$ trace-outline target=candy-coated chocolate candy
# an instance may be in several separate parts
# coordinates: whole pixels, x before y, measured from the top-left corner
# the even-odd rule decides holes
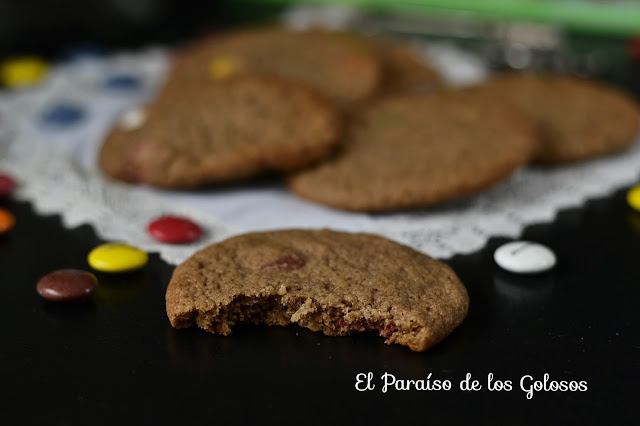
[[[0,78],[3,84],[9,87],[14,87],[14,88],[31,86],[41,81],[47,73],[48,67],[46,63],[40,59],[35,57],[20,57],[8,60],[2,63],[0,67]]]
[[[630,206],[634,209],[638,211],[640,211],[640,185],[638,185],[634,187],[627,193],[627,201]]]
[[[16,184],[14,180],[11,176],[4,174],[0,174],[0,196],[4,196],[10,194],[15,188]]]
[[[98,288],[98,282],[96,277],[92,274],[86,271],[71,269],[64,269],[55,271],[46,275],[39,280],[36,287],[39,294],[44,298],[52,301],[61,302],[72,302],[85,300]]]
[[[146,265],[148,258],[147,254],[143,251],[137,248],[121,243],[105,243],[93,249],[88,256],[88,262],[91,267],[99,271],[116,273],[121,272],[126,272],[139,269]]]
[[[105,85],[108,89],[121,90],[137,90],[140,85],[140,80],[137,76],[128,74],[119,74],[110,76],[106,81]]]
[[[67,103],[62,103],[53,106],[44,112],[41,118],[43,122],[48,125],[62,127],[66,127],[74,125],[83,120],[86,114],[84,108],[78,105]]]
[[[121,117],[119,121],[119,125],[122,130],[131,131],[136,130],[140,128],[145,124],[147,116],[145,108],[137,107],[126,111]]]
[[[232,57],[228,56],[220,56],[215,58],[210,62],[209,67],[209,73],[211,77],[215,80],[221,80],[225,79],[229,77],[235,72],[236,68],[236,63]]]
[[[6,233],[14,227],[15,223],[15,218],[12,213],[7,210],[3,208],[0,208],[0,234]]]
[[[192,242],[200,238],[203,232],[200,226],[188,219],[175,216],[163,216],[154,220],[148,225],[147,229],[150,235],[155,239],[162,242],[171,243],[187,243]]]
[[[549,270],[555,266],[556,262],[556,256],[550,249],[543,245],[537,243],[526,241],[515,241],[500,246],[494,253],[494,260],[500,267],[510,272],[526,274],[540,273]]]

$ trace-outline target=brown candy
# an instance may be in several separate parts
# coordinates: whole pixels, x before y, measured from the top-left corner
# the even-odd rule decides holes
[[[82,301],[89,297],[97,288],[98,284],[97,278],[92,274],[86,271],[70,269],[65,269],[52,272],[42,277],[37,284],[37,292],[44,298],[48,300],[60,302],[69,302]]]

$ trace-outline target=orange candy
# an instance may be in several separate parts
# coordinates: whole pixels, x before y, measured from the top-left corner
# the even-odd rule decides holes
[[[0,234],[6,233],[14,227],[15,223],[15,219],[13,215],[6,209],[0,208]]]

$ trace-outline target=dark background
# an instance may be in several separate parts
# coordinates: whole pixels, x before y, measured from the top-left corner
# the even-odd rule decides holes
[[[70,50],[81,48],[102,49],[105,53],[112,50],[136,48],[156,44],[179,46],[205,34],[238,25],[272,22],[285,7],[294,1],[224,0],[56,0],[0,0],[0,60],[19,55],[37,55],[53,61],[65,59]],[[563,33],[562,46],[556,49],[524,46],[535,53],[537,60],[533,66],[546,70],[568,72],[596,77],[638,92],[640,88],[640,22],[637,34],[616,34],[612,32],[595,32],[587,28],[560,29]],[[495,26],[506,23],[489,19],[486,33],[463,37],[453,36],[439,20],[424,16],[424,38],[452,40],[486,57],[494,68],[510,67],[505,52],[509,40],[494,37]],[[364,26],[369,30],[385,23],[388,10],[381,12],[370,10]],[[468,29],[464,20],[453,19],[454,25]],[[406,17],[413,25],[422,18],[414,15]],[[419,31],[410,36],[422,36]]]
[[[194,37],[208,31],[228,27],[237,23],[271,19],[282,6],[254,4],[244,4],[240,2],[212,0],[133,0],[0,0],[0,57],[13,54],[36,53],[54,59],[71,46],[88,44],[109,49],[128,48],[157,43],[177,43],[190,40]]]
[[[383,345],[381,337],[365,334],[333,339],[298,327],[245,327],[228,337],[215,336],[196,329],[172,330],[164,312],[164,293],[173,268],[152,254],[150,264],[140,272],[121,275],[98,274],[100,288],[88,303],[72,305],[49,303],[36,294],[35,282],[46,273],[63,268],[89,269],[85,259],[89,250],[101,242],[88,225],[70,230],[63,227],[58,217],[36,215],[30,205],[6,196],[0,203],[17,217],[16,229],[0,237],[0,338],[0,383],[4,391],[0,401],[0,424],[102,425],[159,424],[465,424],[637,424],[640,371],[640,328],[637,321],[640,298],[640,213],[630,209],[625,202],[625,189],[577,208],[561,212],[552,224],[529,226],[522,237],[546,244],[556,252],[560,264],[551,272],[540,276],[520,277],[499,270],[492,260],[493,250],[507,239],[496,236],[478,253],[448,259],[469,290],[471,306],[467,319],[450,337],[427,353],[413,353],[404,347]],[[70,45],[89,44],[111,49],[159,43],[181,43],[209,30],[263,17],[261,10],[239,10],[229,2],[127,1],[0,1],[0,57],[32,52],[55,60]],[[390,391],[382,394],[380,377],[385,371],[404,379],[449,379],[454,387],[449,392]],[[587,380],[587,392],[535,392],[532,401],[519,389],[519,378],[528,374],[540,381],[546,372],[555,380]],[[598,76],[637,92],[637,64],[621,53],[615,65]],[[489,373],[514,383],[512,392],[489,392],[485,384]],[[376,388],[368,393],[354,390],[356,373],[374,372]],[[457,384],[469,373],[483,385],[479,392],[461,392]],[[610,43],[623,53],[631,40],[598,38],[597,43]],[[580,35],[587,45],[592,36]]]

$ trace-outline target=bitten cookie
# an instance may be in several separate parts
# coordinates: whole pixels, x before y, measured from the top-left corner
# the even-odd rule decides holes
[[[113,178],[130,182],[141,182],[158,187],[196,187],[210,183],[248,177],[266,171],[288,171],[306,166],[324,157],[335,143],[339,130],[338,117],[330,103],[305,87],[268,77],[241,77],[218,84],[203,85],[183,83],[181,87],[163,91],[158,99],[144,110],[140,110],[136,120],[129,120],[127,116],[107,137],[101,149],[99,160],[101,168]]]
[[[574,77],[555,75],[504,73],[493,78],[474,89],[484,92],[488,99],[499,99],[508,102],[535,122],[539,141],[539,147],[534,160],[540,163],[564,163],[582,160],[619,151],[629,146],[637,135],[640,121],[640,110],[637,103],[628,95],[620,90],[602,83]]]
[[[466,91],[453,91],[430,96],[407,96],[384,99],[357,114],[347,129],[341,150],[333,157],[287,178],[289,189],[302,197],[337,208],[355,211],[381,211],[394,209],[426,206],[478,192],[504,179],[529,160],[536,147],[533,130],[529,121],[509,107],[499,103],[487,103],[483,97]]]
[[[292,323],[330,335],[345,335],[353,332],[372,330],[386,338],[386,344],[397,343],[422,352],[445,338],[461,323],[467,313],[469,301],[466,289],[452,270],[446,265],[412,249],[374,235],[341,233],[328,230],[286,230],[241,235],[210,246],[197,252],[175,270],[166,292],[166,310],[173,328],[184,328],[194,325],[211,332],[228,336],[238,323],[265,323],[271,325],[286,325]]]
[[[169,78],[169,86],[184,80],[195,81],[221,81],[233,75],[250,74],[262,74],[273,75],[309,85],[341,106],[346,106],[370,96],[377,88],[380,76],[379,64],[371,45],[344,33],[333,33],[319,30],[309,31],[295,31],[277,27],[262,27],[221,33],[199,41],[179,54],[178,60]]]

